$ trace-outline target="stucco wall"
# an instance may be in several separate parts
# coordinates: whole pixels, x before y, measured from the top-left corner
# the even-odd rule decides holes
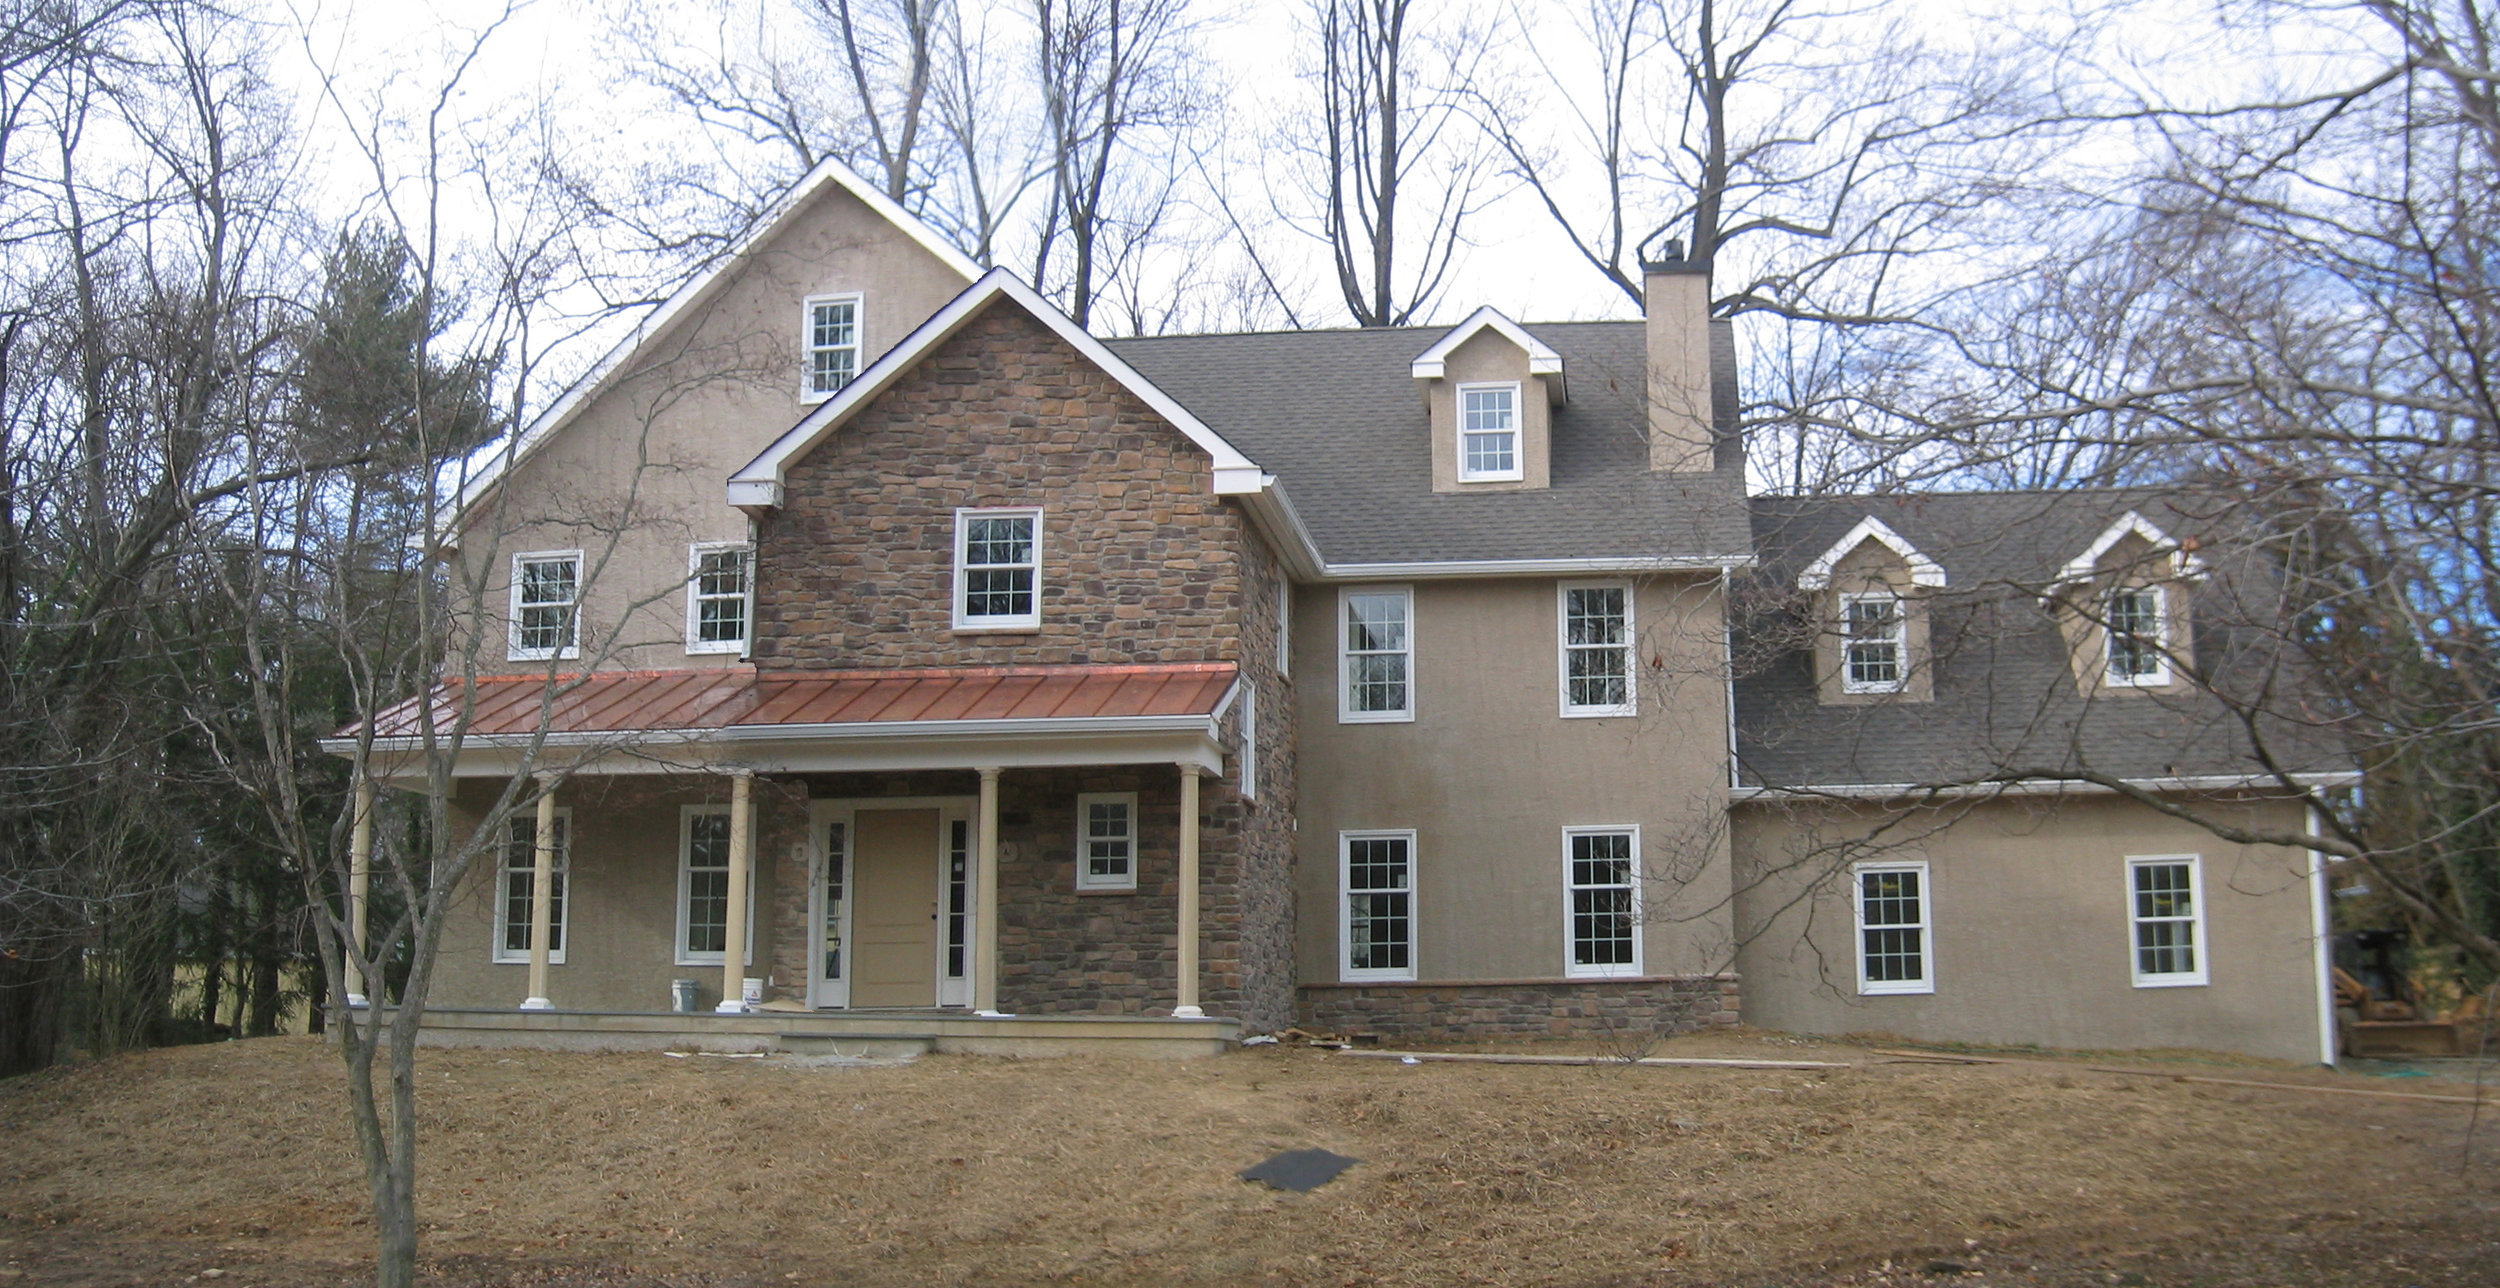
[[[860,292],[862,368],[969,285],[956,271],[841,188],[829,184],[773,238],[753,250],[712,300],[652,340],[566,428],[517,465],[505,485],[471,511],[460,538],[463,575],[482,590],[473,624],[487,633],[478,664],[487,673],[544,664],[506,662],[507,589],[512,555],[526,551],[585,550],[584,659],[605,667],[686,667],[736,663],[736,654],[689,654],[685,648],[685,584],[691,543],[747,541],[747,520],[726,502],[726,479],[795,422],[809,406],[800,397],[802,302],[810,295]]]
[[[1789,1031],[1890,1033],[1925,1040],[2083,1048],[2205,1048],[2315,1063],[2321,1053],[2308,856],[2301,852],[2226,844],[2194,826],[2110,797],[2012,799],[1951,809],[1887,813],[1875,807],[1740,805],[1734,813],[1738,923],[1747,937],[1738,957],[1748,1024]],[[1858,996],[1847,870],[1851,862],[1923,859],[1930,865],[1933,994]],[[2171,854],[2201,855],[2210,984],[2139,989],[2131,980],[2127,858]],[[2273,827],[2299,827],[2297,805],[2224,805],[2228,816]],[[1879,837],[1873,848],[1838,849],[1849,840]]]
[[[1416,968],[1420,982],[1563,979],[1566,971],[1563,827],[1638,823],[1645,871],[1644,970],[1647,975],[1707,975],[1727,968],[1731,954],[1725,814],[1727,739],[1720,596],[1710,578],[1658,576],[1636,579],[1639,716],[1562,718],[1557,581],[1546,577],[1414,583],[1413,722],[1341,724],[1338,708],[1339,587],[1305,586],[1297,596],[1295,629],[1302,813],[1299,841],[1297,962],[1305,984],[1339,980],[1339,832],[1349,829],[1414,828]]]

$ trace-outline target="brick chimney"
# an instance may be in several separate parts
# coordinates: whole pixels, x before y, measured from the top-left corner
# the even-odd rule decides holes
[[[1649,469],[1666,472],[1702,472],[1713,468],[1715,432],[1713,424],[1710,351],[1710,275],[1708,263],[1686,260],[1681,241],[1668,241],[1663,259],[1643,262],[1648,410]]]

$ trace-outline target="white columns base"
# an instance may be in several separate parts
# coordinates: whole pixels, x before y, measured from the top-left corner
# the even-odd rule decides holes
[[[747,1014],[747,1008],[743,1000],[739,998],[725,999],[716,1006],[715,1014]]]
[[[367,1009],[370,1005],[369,1001],[363,994],[356,992],[349,992],[346,997],[346,1003],[350,1009]]]
[[[1195,1005],[1181,1005],[1174,1008],[1171,1014],[1176,1018],[1206,1018],[1203,1009]]]
[[[550,1011],[555,1009],[551,1000],[545,997],[531,997],[524,1000],[520,1005],[519,1009],[527,1011]]]

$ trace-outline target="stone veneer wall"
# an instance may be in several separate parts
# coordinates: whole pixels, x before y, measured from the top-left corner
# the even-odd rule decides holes
[[[1740,983],[1734,974],[1612,981],[1521,981],[1459,984],[1319,985],[1305,987],[1301,994],[1302,1027],[1325,1033],[1366,1032],[1412,1040],[1448,1041],[1493,1038],[1608,1038],[1638,1033],[1668,1035],[1739,1024]]]
[[[1240,796],[1240,700],[1229,716],[1235,757],[1222,782],[1201,785],[1211,825],[1236,835],[1239,853],[1236,881],[1225,891],[1203,886],[1210,900],[1205,917],[1227,916],[1237,920],[1238,978],[1226,982],[1239,993],[1239,1011],[1246,1033],[1272,1032],[1292,1025],[1295,1015],[1295,829],[1298,807],[1298,708],[1293,679],[1278,672],[1278,591],[1283,582],[1283,569],[1263,540],[1253,534],[1244,544],[1240,664],[1243,684],[1258,691],[1258,747],[1247,752],[1261,758],[1257,799]]]

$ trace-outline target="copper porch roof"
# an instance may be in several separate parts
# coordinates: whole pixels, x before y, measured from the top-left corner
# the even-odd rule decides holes
[[[552,734],[619,734],[768,727],[964,721],[1094,719],[1210,715],[1222,700],[1238,673],[1234,663],[1144,664],[757,672],[750,667],[614,672],[558,677],[545,728]],[[479,676],[472,736],[527,735],[539,728],[548,675]],[[410,698],[383,712],[374,722],[377,739],[419,737],[419,699]],[[462,682],[451,680],[434,691],[437,729],[447,730],[458,715]]]

